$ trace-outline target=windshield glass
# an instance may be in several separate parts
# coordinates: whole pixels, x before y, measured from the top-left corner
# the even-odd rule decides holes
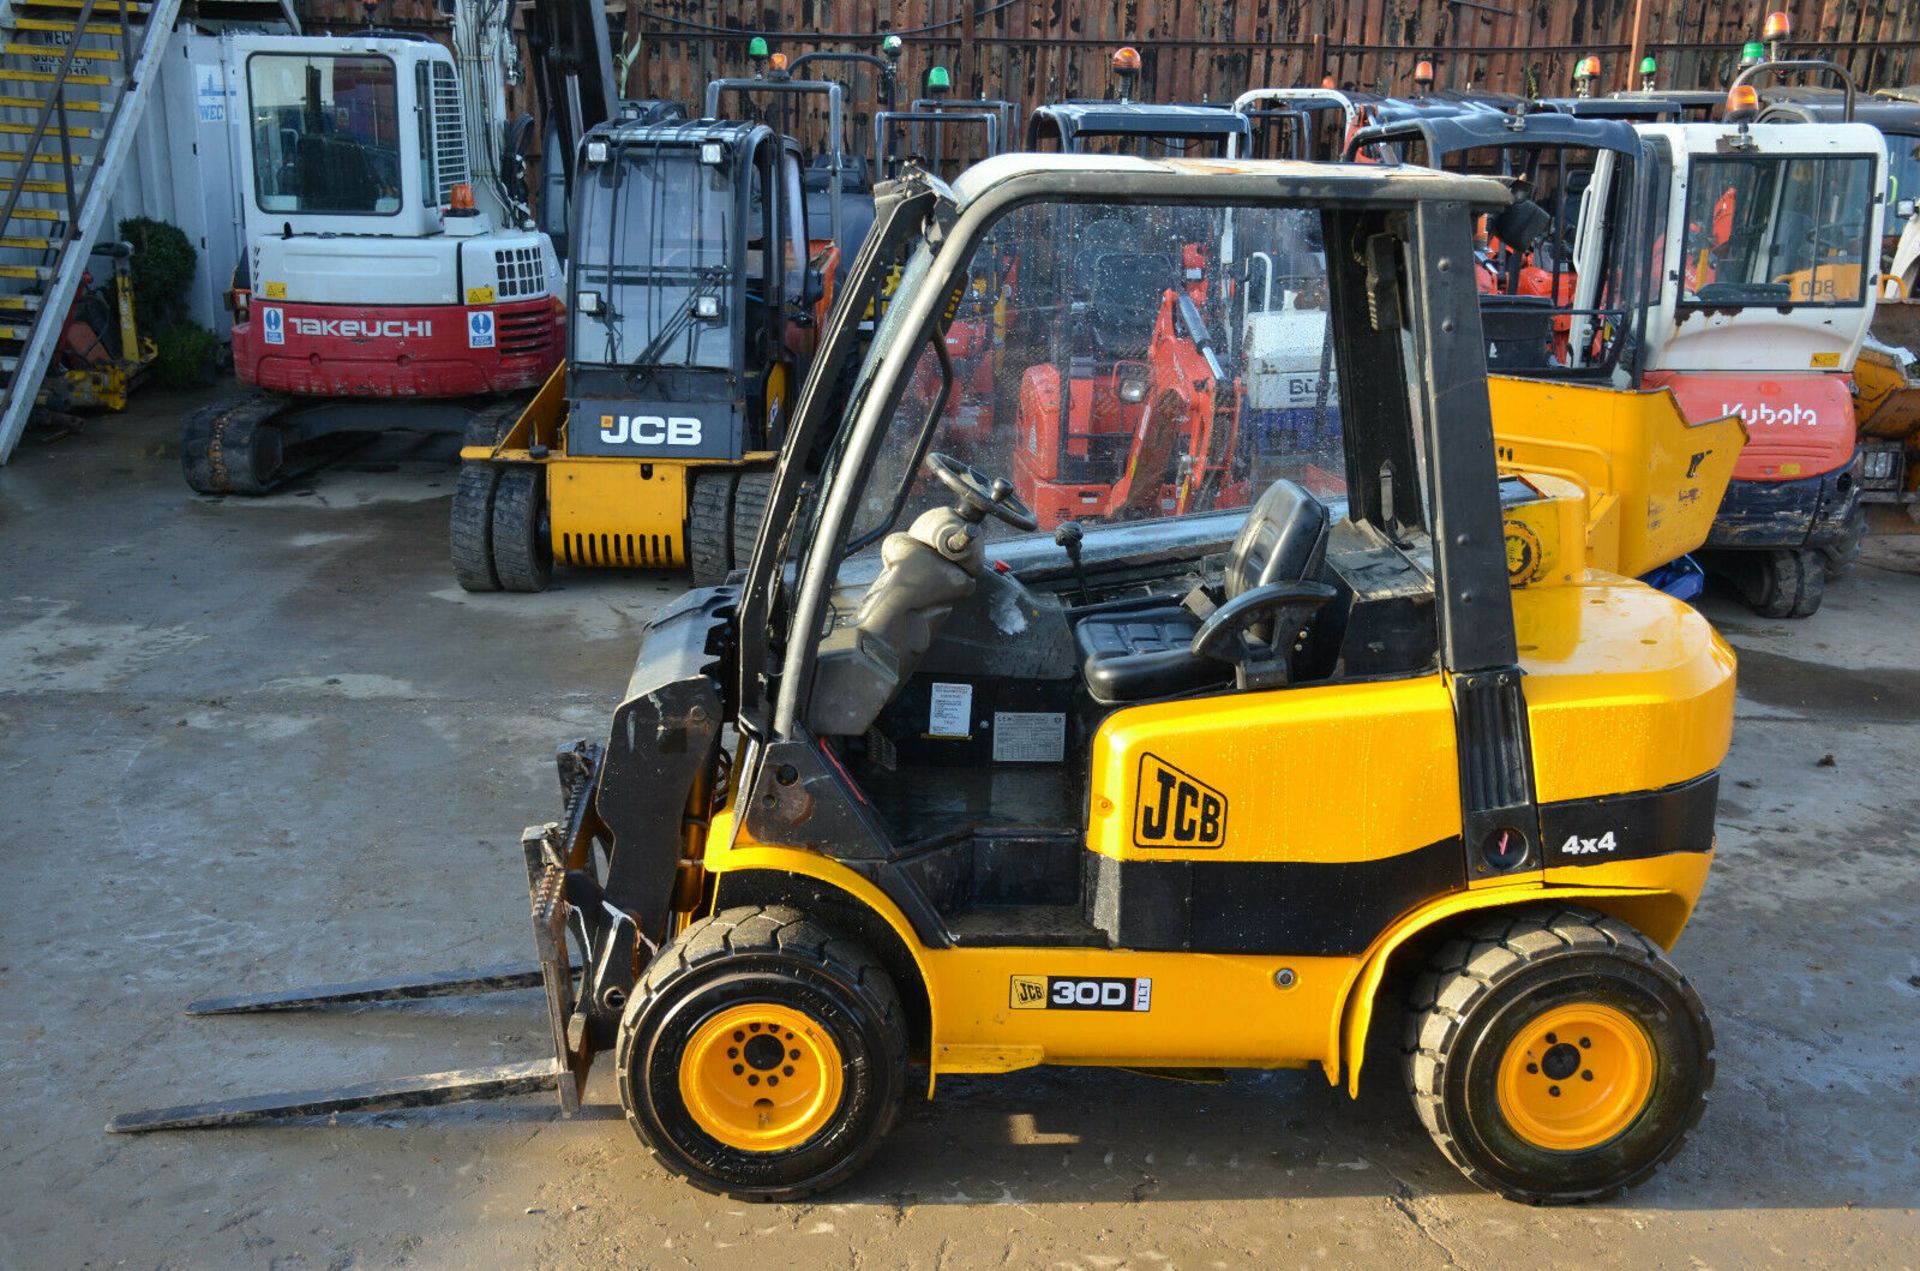
[[[1489,369],[1534,374],[1608,370],[1617,361],[1631,333],[1636,288],[1642,281],[1625,270],[1624,238],[1633,230],[1631,161],[1618,152],[1573,145],[1527,144],[1468,148],[1434,156],[1421,138],[1408,138],[1405,161],[1465,173],[1505,178],[1515,198],[1509,208],[1477,218],[1475,237],[1476,286],[1480,295]],[[1596,269],[1583,304],[1580,263]],[[1594,177],[1604,155],[1612,180],[1596,183]],[[1583,254],[1575,251],[1584,238],[1593,250]]]
[[[1093,535],[1101,525],[1187,517],[1246,506],[1275,479],[1292,478],[1321,499],[1344,499],[1345,467],[1318,213],[1286,208],[1238,209],[1046,204],[1021,207],[1004,216],[975,254],[944,345],[954,368],[949,395],[935,416],[944,375],[935,349],[923,348],[891,415],[849,539],[856,554],[877,553],[879,536],[953,496],[924,466],[929,451],[946,453],[992,478],[1006,478],[1037,516],[1041,537],[1072,519]],[[867,373],[895,339],[908,306],[896,304],[877,334]],[[928,265],[923,248],[896,294],[912,295]],[[987,521],[989,541],[1019,535],[1001,520]]]
[[[727,312],[736,230],[735,175],[729,165],[701,165],[693,148],[634,147],[617,149],[611,161],[582,169],[587,177],[575,185],[580,218],[574,240],[573,344],[575,361],[589,364],[728,368],[733,351]]]
[[[262,211],[374,215],[390,215],[400,211],[399,125],[394,64],[386,57],[259,53],[247,61],[256,199]]]
[[[1871,221],[1873,160],[1863,156],[1824,158],[1772,155],[1695,160],[1689,179],[1682,261],[1683,303],[1738,308],[1746,305],[1853,306],[1864,303],[1873,245],[1868,244]]]

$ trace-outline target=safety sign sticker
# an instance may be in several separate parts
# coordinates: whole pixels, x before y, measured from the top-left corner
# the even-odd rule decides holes
[[[993,762],[1060,763],[1064,756],[1065,714],[1060,712],[1018,712],[996,711],[993,716]]]
[[[273,307],[266,307],[261,310],[261,320],[264,343],[272,345],[284,345],[284,310]]]
[[[495,347],[495,319],[492,310],[473,310],[467,314],[469,347],[475,349]]]
[[[961,683],[936,682],[931,686],[927,734],[933,737],[963,738],[971,736],[971,711],[973,695],[973,685]]]

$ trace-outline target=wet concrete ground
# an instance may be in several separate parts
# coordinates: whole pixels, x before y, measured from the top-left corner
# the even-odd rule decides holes
[[[639,627],[683,577],[572,573],[544,597],[468,597],[452,583],[444,554],[452,468],[391,445],[266,501],[195,499],[181,483],[172,441],[192,397],[147,392],[134,411],[47,446],[25,445],[0,478],[0,828],[0,1266],[872,1265],[1133,1267],[1348,1264],[1465,1266],[1915,1263],[1920,1243],[1920,830],[1920,538],[1880,539],[1810,621],[1767,623],[1718,598],[1705,607],[1744,656],[1739,720],[1721,791],[1721,854],[1694,922],[1676,952],[1716,1018],[1720,1077],[1698,1138],[1666,1172],[1620,1202],[1573,1210],[1528,1210],[1473,1191],[1425,1140],[1395,1079],[1374,1080],[1353,1104],[1314,1074],[1243,1075],[1211,1088],[1083,1069],[943,1081],[937,1103],[916,1101],[863,1177],[822,1203],[755,1208],[710,1198],[666,1177],[635,1144],[604,1070],[590,1084],[586,1116],[562,1122],[546,1098],[292,1126],[130,1139],[100,1133],[110,1114],[158,1104],[536,1057],[543,1043],[538,994],[327,1015],[187,1020],[179,1008],[200,995],[524,958],[529,947],[517,831],[554,814],[553,743],[598,732],[627,675]]]

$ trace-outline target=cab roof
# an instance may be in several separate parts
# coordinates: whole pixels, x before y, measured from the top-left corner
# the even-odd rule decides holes
[[[1555,112],[1586,118],[1651,121],[1676,120],[1683,117],[1686,107],[1682,101],[1657,94],[1628,97],[1552,97],[1536,99],[1535,110]]]
[[[1246,118],[1222,106],[1120,101],[1068,101],[1041,106],[1029,117],[1029,137],[1039,119],[1054,119],[1065,136],[1070,137],[1077,133],[1138,136],[1219,136],[1246,135],[1250,129]]]
[[[1371,99],[1355,94],[1354,101],[1367,106],[1371,118],[1378,123],[1395,124],[1417,120],[1464,115],[1498,115],[1509,113],[1522,99],[1516,95],[1477,90],[1440,89],[1432,92],[1409,97],[1385,96]]]
[[[752,141],[757,133],[770,132],[765,124],[748,121],[705,119],[688,120],[683,118],[664,121],[641,118],[612,120],[596,125],[586,137],[622,145],[642,143],[663,147],[694,147],[704,142],[717,141],[737,152]]]
[[[1482,111],[1437,115],[1373,126],[1355,134],[1355,143],[1390,142],[1418,135],[1425,141],[1431,155],[1451,155],[1470,149],[1555,146],[1588,148],[1637,155],[1640,150],[1639,138],[1632,125],[1616,119],[1586,117],[1550,110],[1521,115]]]
[[[1747,126],[1752,145],[1751,154],[1884,154],[1884,138],[1879,129],[1865,122],[1831,123],[1815,129],[1777,118]],[[1732,123],[1639,124],[1636,129],[1644,135],[1665,137],[1677,147],[1699,158],[1713,157],[1719,142],[1737,129]]]
[[[1499,207],[1511,202],[1507,187],[1492,178],[1454,174],[1421,167],[1329,163],[1287,159],[1227,159],[1143,158],[1121,155],[1011,153],[989,158],[965,170],[950,187],[958,212],[1011,182],[1033,182],[1040,197],[1055,192],[1071,195],[1075,185],[1104,189],[1120,181],[1143,202],[1235,203],[1275,201],[1276,191],[1307,204],[1405,204],[1439,201],[1462,202],[1478,208]]]
[[[1845,96],[1840,89],[1805,86],[1790,86],[1766,91],[1762,121],[1796,120],[1820,123],[1844,122]],[[1855,97],[1854,122],[1874,125],[1883,131],[1911,135],[1920,134],[1920,105],[1913,99],[1902,100],[1889,96],[1869,96],[1862,94]],[[1915,90],[1885,90],[1891,92],[1910,92]]]

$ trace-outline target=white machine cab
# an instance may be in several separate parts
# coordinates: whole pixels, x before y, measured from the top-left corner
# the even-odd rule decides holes
[[[1658,150],[1665,149],[1673,164],[1666,204],[1666,234],[1654,242],[1664,276],[1681,284],[1665,288],[1649,319],[1647,370],[1729,372],[1851,369],[1873,315],[1877,253],[1884,209],[1885,149],[1877,129],[1865,124],[1833,124],[1815,128],[1762,124],[1735,130],[1724,124],[1662,124],[1638,129]]]

